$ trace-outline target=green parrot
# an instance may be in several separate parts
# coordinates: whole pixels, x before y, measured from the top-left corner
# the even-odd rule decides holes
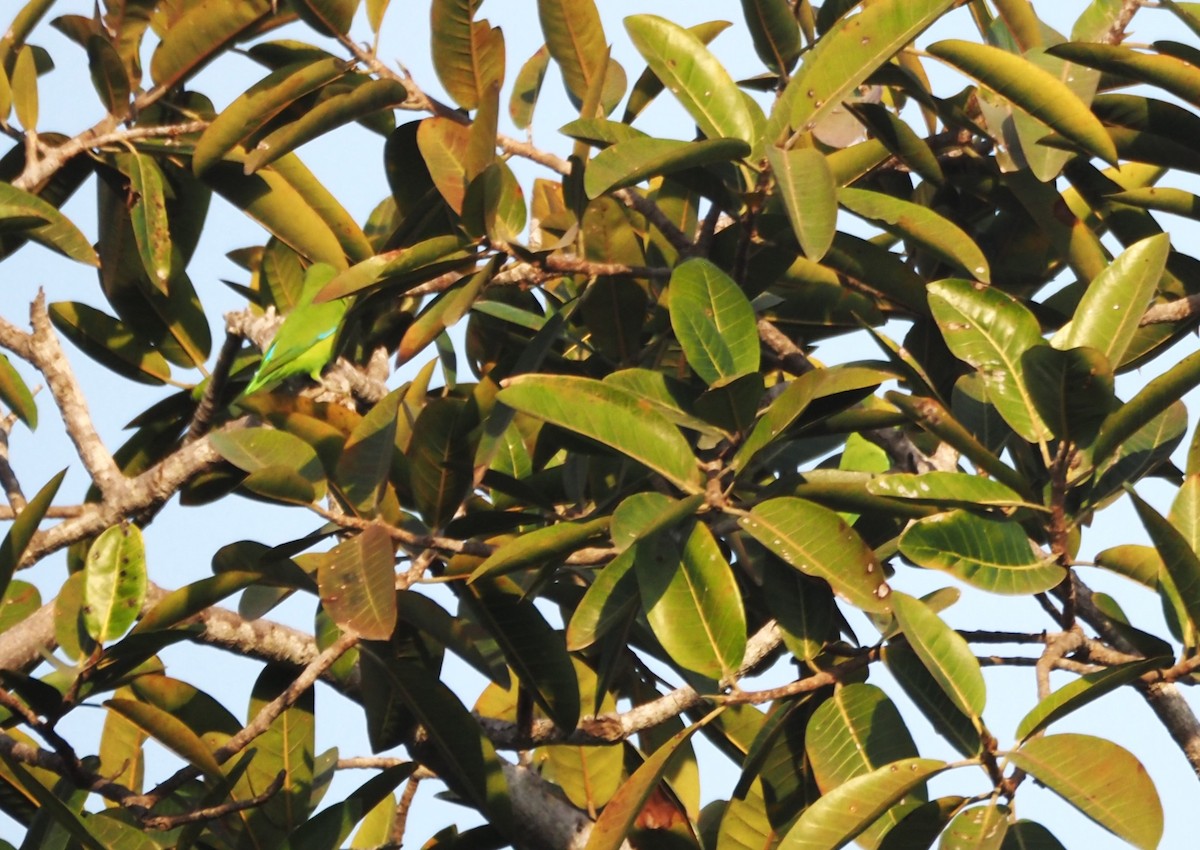
[[[248,395],[297,374],[308,373],[314,381],[320,379],[321,373],[332,357],[334,342],[348,306],[346,298],[317,304],[311,303],[316,294],[332,280],[336,273],[334,267],[324,263],[315,263],[307,270],[297,305],[288,313],[262,357],[258,370],[242,394]]]

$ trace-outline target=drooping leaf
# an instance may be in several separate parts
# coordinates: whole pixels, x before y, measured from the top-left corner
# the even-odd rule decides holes
[[[703,380],[711,386],[758,370],[760,353],[754,309],[737,284],[717,266],[707,260],[695,258],[678,265],[672,273],[669,289],[671,323],[690,365]]]
[[[663,91],[664,83],[651,68],[647,67],[639,77],[630,93],[622,120],[627,126]],[[727,21],[711,21],[693,26],[688,29],[706,46],[718,35],[732,25]]]
[[[351,631],[368,640],[387,640],[391,635],[396,621],[395,566],[393,545],[388,534],[381,526],[372,524],[358,534],[341,543],[325,554],[319,563],[317,576],[323,607],[343,631]]]
[[[0,182],[0,219],[21,219],[30,225],[22,228],[23,235],[69,258],[90,266],[99,266],[99,259],[90,242],[79,229],[54,206],[42,198],[11,185],[7,182]]]
[[[849,780],[826,793],[802,812],[798,821],[785,835],[778,850],[836,850],[848,843],[870,826],[876,819],[914,789],[949,766],[938,760],[910,758],[895,762]]]
[[[1005,518],[990,518],[960,509],[917,520],[906,529],[900,540],[900,551],[910,560],[923,567],[945,570],[971,585],[991,592],[1024,595],[1044,592],[1058,585],[1067,574],[1050,555],[1036,549],[1019,524]]]
[[[509,111],[514,125],[519,129],[527,129],[531,123],[550,58],[548,49],[544,44],[523,64],[514,81],[510,100]]]
[[[649,557],[636,556],[634,566],[645,614],[654,633],[673,660],[682,667],[710,679],[719,680],[731,678],[741,665],[746,645],[746,621],[740,592],[734,575],[707,525],[695,521],[681,549],[664,539],[649,539],[638,548],[650,547]]]
[[[647,137],[636,137],[618,142],[600,152],[588,165],[584,179],[584,188],[589,198],[596,198],[611,190],[634,185],[650,178],[693,168],[739,159],[750,154],[750,148],[739,139],[714,138],[691,142]]]
[[[686,751],[685,745],[694,733],[712,720],[715,714],[710,714],[702,720],[677,733],[653,752],[624,783],[609,802],[592,828],[588,841],[582,850],[619,850],[647,801],[671,766],[675,756]]]
[[[966,641],[952,629],[923,602],[905,594],[893,594],[892,605],[896,618],[910,646],[942,689],[960,711],[976,719],[982,713],[986,700],[986,688],[978,662]]]
[[[0,596],[6,593],[18,566],[41,521],[50,507],[68,470],[64,469],[51,478],[25,506],[16,516],[3,541],[0,545]]]
[[[49,305],[48,312],[54,327],[90,356],[106,367],[123,376],[143,383],[160,384],[170,379],[170,368],[162,354],[152,349],[122,322],[97,309],[78,302],[56,302]]]
[[[174,714],[148,703],[130,699],[115,698],[104,702],[105,707],[119,714],[190,764],[198,768],[208,777],[219,782],[223,778],[220,767],[210,748],[192,728]]]
[[[1020,56],[995,47],[950,38],[929,46],[929,52],[979,80],[1090,154],[1110,163],[1116,164],[1118,156],[1112,140],[1102,123],[1068,86],[1053,75]],[[1063,54],[1052,48],[1051,52],[1059,57]],[[1072,56],[1064,56],[1073,61],[1079,61]]]
[[[642,14],[626,18],[625,25],[631,40],[653,71],[679,101],[698,126],[702,134],[710,139],[725,138],[739,139],[751,146],[756,142],[753,119],[742,94],[724,67],[694,33],[659,16]]]
[[[382,800],[386,799],[397,786],[411,775],[417,766],[413,761],[388,767],[356,789],[345,799],[330,806],[297,826],[288,837],[280,850],[334,850],[343,846],[356,825]]]
[[[1193,633],[1200,627],[1200,558],[1180,531],[1165,518],[1130,489],[1129,494],[1139,517],[1162,558],[1163,564],[1179,596]]]
[[[1117,404],[1113,371],[1109,361],[1101,352],[1089,347],[1072,348],[1064,351],[1050,346],[1034,346],[1021,359],[1026,384],[1035,406],[1044,423],[1056,435],[1085,446],[1093,440],[1104,420]]]
[[[864,6],[855,14],[843,16],[828,30],[805,56],[801,65],[772,109],[766,131],[768,145],[783,141],[794,133],[811,131],[821,119],[838,107],[875,71],[952,7],[955,0],[881,0]]]
[[[850,527],[834,512],[809,501],[788,497],[780,497],[757,504],[749,514],[739,519],[739,525],[759,542],[791,566],[808,575],[827,581],[836,593],[863,611],[885,612],[891,609],[891,589],[886,583],[872,551]]]
[[[1025,742],[1020,748],[1006,754],[1009,760],[1065,799],[1103,827],[1134,846],[1147,850],[1157,847],[1163,831],[1163,811],[1158,795],[1142,764],[1128,752],[1112,742],[1091,736],[1071,733],[1046,736]]]
[[[800,56],[802,46],[800,28],[792,9],[785,0],[742,0],[743,13],[758,56],[770,70],[778,74],[788,74]]]
[[[836,185],[825,155],[815,148],[808,147],[786,150],[770,144],[766,149],[768,158],[795,234],[806,257],[814,261],[820,261],[832,244],[836,229],[838,195]],[[746,0],[745,6],[753,0]]]
[[[538,12],[542,30],[550,55],[560,67],[567,90],[577,102],[583,102],[590,88],[599,84],[599,79],[605,74],[608,61],[608,44],[594,0],[538,0]]]
[[[1025,383],[1021,357],[1029,348],[1045,344],[1036,318],[1019,302],[995,288],[980,286],[966,280],[942,280],[929,285],[929,305],[950,350],[979,371],[998,411],[1015,431],[1029,441],[1049,439],[1049,431],[1041,418]]]
[[[700,474],[693,455],[685,439],[666,417],[632,393],[610,384],[571,376],[523,375],[509,379],[507,386],[497,396],[497,400],[519,411],[591,438],[641,463],[688,492],[698,492]]]
[[[471,459],[473,452],[468,432],[475,425],[475,416],[465,401],[445,398],[433,400],[420,411],[412,428],[412,436],[407,454],[414,502],[431,528],[441,528],[452,519],[470,490],[473,480]]]
[[[1130,246],[1090,283],[1071,320],[1052,338],[1051,343],[1062,350],[1086,345],[1103,353],[1114,367],[1121,363],[1138,327],[1138,323],[1165,270],[1170,244],[1170,237],[1164,233],[1140,241]]]
[[[986,257],[968,234],[948,219],[926,206],[897,198],[883,193],[844,186],[837,191],[837,202],[855,214],[875,222],[889,232],[907,239],[970,276],[986,283],[991,279]]]
[[[123,117],[128,113],[130,92],[130,80],[121,56],[111,40],[100,35],[92,35],[87,41],[88,62],[93,84],[106,110],[113,116]]]
[[[1164,659],[1149,659],[1119,665],[1083,675],[1066,685],[1058,689],[1042,700],[1019,722],[1016,733],[1018,739],[1023,741],[1059,719],[1110,692],[1134,680],[1164,663]]]
[[[133,623],[141,609],[148,585],[144,545],[140,531],[135,524],[119,524],[109,528],[95,540],[88,552],[85,571],[83,619],[89,635],[99,643],[105,643],[123,635]]]
[[[172,22],[153,53],[150,69],[154,83],[166,89],[173,88],[183,82],[225,49],[232,42],[272,12],[271,0],[202,0],[189,6],[183,14]]]

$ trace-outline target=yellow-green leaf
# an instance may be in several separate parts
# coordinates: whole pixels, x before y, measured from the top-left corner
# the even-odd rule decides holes
[[[90,636],[100,643],[105,643],[123,635],[133,623],[140,611],[147,589],[147,577],[144,545],[140,531],[135,524],[120,524],[109,528],[97,538],[88,551],[84,570],[85,574],[83,620]]]
[[[370,640],[388,640],[393,632],[397,616],[394,551],[390,536],[381,526],[372,524],[358,534],[339,544],[323,556],[318,567],[317,577],[323,606],[340,628]]]
[[[986,688],[979,664],[967,642],[922,601],[902,593],[895,593],[891,602],[896,618],[910,646],[942,689],[961,712],[975,718],[980,717],[986,702]]]
[[[796,237],[806,257],[813,261],[819,261],[831,247],[836,230],[838,195],[833,175],[824,154],[812,147],[796,148],[788,150],[772,145],[767,145],[767,155]]]

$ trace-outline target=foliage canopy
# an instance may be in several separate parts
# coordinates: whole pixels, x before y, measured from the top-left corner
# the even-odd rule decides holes
[[[28,0],[0,42],[0,256],[31,241],[97,270],[101,308],[56,293],[33,302],[28,330],[0,318],[0,395],[12,429],[63,426],[92,485],[74,495],[57,475],[29,498],[1,452],[10,526],[0,550],[0,808],[26,828],[25,847],[335,848],[413,845],[404,833],[417,784],[435,780],[486,824],[438,832],[428,848],[1061,848],[1046,826],[1017,817],[1017,801],[1052,792],[1133,847],[1158,846],[1165,822],[1159,796],[1136,755],[1108,740],[1053,727],[1096,699],[1136,689],[1200,773],[1200,725],[1177,686],[1194,684],[1200,643],[1200,437],[1172,461],[1188,432],[1183,396],[1200,382],[1200,354],[1178,354],[1196,324],[1200,264],[1164,231],[1164,214],[1198,218],[1196,196],[1174,185],[1197,170],[1200,3],[1094,0],[1064,36],[1028,0],[748,0],[729,35],[726,21],[686,26],[650,13],[607,33],[593,0],[537,0],[543,46],[518,67],[473,0],[430,0],[433,68],[449,102],[440,102],[358,39],[380,31],[388,0],[105,0],[90,17]],[[219,516],[235,494],[310,512],[312,532],[297,540],[245,540],[212,552],[212,576],[163,589],[140,532],[174,496]],[[303,163],[303,145],[356,122],[375,132],[390,191],[358,222]],[[214,194],[261,227],[262,238],[231,253],[244,308],[226,316],[224,344],[189,272]],[[41,78],[55,58],[37,45],[53,26],[85,53],[102,118],[92,127],[51,128],[38,121]],[[61,341],[122,378],[163,388],[111,454],[93,426]],[[159,657],[181,640],[263,662],[246,712],[232,711]],[[1038,703],[1014,728],[990,728],[983,655],[1004,641]],[[374,757],[315,749],[318,681],[359,704]],[[1035,597],[1043,612],[1002,632],[954,629],[961,594]],[[500,132],[502,109],[519,130],[532,127],[552,64],[578,117],[536,144]],[[1161,599],[1166,631],[1088,587],[1080,568],[1111,571]],[[1081,551],[1084,530],[1117,502],[1133,507],[1147,535],[1103,551]],[[702,806],[693,740],[705,736],[739,777],[731,798]],[[217,110],[197,74],[238,52],[262,77]],[[1134,14],[1170,16],[1190,42],[1124,43]],[[762,73],[737,81],[707,46],[719,37],[744,40]],[[665,139],[638,128],[652,101],[673,99],[690,125]],[[19,575],[66,549],[68,576],[52,599]],[[60,209],[74,193],[96,193],[98,233],[86,236]],[[322,799],[337,769],[368,768],[372,777],[343,800]],[[271,623],[285,598],[311,599],[308,631]],[[64,733],[61,722],[83,706],[104,712],[91,741]],[[145,747],[153,739],[182,765],[169,777],[145,777]],[[472,694],[443,674],[447,653],[487,682]],[[1156,476],[1173,489],[1165,516],[1137,495]],[[943,740],[920,754],[908,727],[919,711]],[[1160,375],[1122,398],[1116,377],[1148,365]],[[978,37],[927,41],[943,17]],[[751,691],[748,677],[787,670],[782,685]],[[610,54],[621,40],[645,66],[625,69]]]

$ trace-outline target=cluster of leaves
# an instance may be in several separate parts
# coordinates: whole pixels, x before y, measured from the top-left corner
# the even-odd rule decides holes
[[[1094,0],[1066,38],[1041,21],[1029,1],[879,0],[870,3],[743,0],[744,22],[764,74],[737,83],[707,46],[728,23],[684,27],[653,14],[628,17],[624,34],[605,33],[594,0],[537,0],[544,44],[507,83],[504,38],[469,0],[431,0],[434,69],[454,107],[432,99],[352,39],[359,0],[106,0],[93,16],[64,15],[49,22],[84,50],[105,120],[75,138],[39,128],[38,79],[54,62],[28,40],[54,2],[29,0],[0,44],[0,126],[18,140],[0,163],[0,255],[32,240],[96,269],[108,311],[66,300],[48,305],[52,327],[101,364],[131,381],[183,387],[138,415],[113,461],[129,481],[203,444],[216,458],[179,487],[182,502],[226,511],[232,492],[316,511],[322,524],[302,540],[234,543],[213,554],[213,576],[169,594],[151,587],[137,526],[154,515],[141,507],[104,531],[65,519],[57,543],[30,553],[63,479],[57,476],[21,509],[0,551],[4,629],[31,618],[42,600],[14,571],[70,543],[70,575],[54,602],[58,662],[49,674],[4,670],[0,807],[30,828],[25,846],[70,845],[336,848],[365,817],[355,846],[383,845],[397,833],[395,789],[421,762],[488,823],[461,836],[450,826],[429,847],[504,846],[524,829],[501,749],[533,749],[532,764],[588,822],[588,850],[623,846],[838,848],[853,840],[870,849],[1061,847],[1045,827],[1014,815],[1028,774],[1134,847],[1155,848],[1164,829],[1160,800],[1136,757],[1109,741],[1046,727],[1125,684],[1164,700],[1163,680],[1191,683],[1200,633],[1200,448],[1195,437],[1184,470],[1169,460],[1187,432],[1183,394],[1200,382],[1200,354],[1171,363],[1172,347],[1191,328],[1198,260],[1175,249],[1154,214],[1196,215],[1196,196],[1156,183],[1197,163],[1200,50],[1172,41],[1137,50],[1120,43],[1137,3]],[[169,675],[156,654],[171,642],[203,639],[192,618],[240,591],[239,615],[257,619],[297,591],[314,597],[313,653],[334,646],[323,680],[359,701],[375,752],[406,746],[410,756],[314,817],[339,755],[315,752],[312,690],[295,686],[307,658],[273,659],[256,684],[245,724],[210,696]],[[1053,618],[1041,664],[1091,668],[1039,702],[1014,730],[988,730],[985,681],[970,641],[941,618],[959,589],[1039,597]],[[233,251],[256,338],[226,346],[209,375],[210,319],[187,273],[214,192],[264,228],[266,243]],[[1153,545],[1118,545],[1092,560],[1161,596],[1171,635],[1150,634],[1075,576],[1082,527],[1128,490]],[[296,148],[354,121],[378,133],[390,191],[361,226],[304,165]],[[565,159],[498,132],[503,93],[515,125],[529,128],[552,61],[579,116],[560,130],[573,144]],[[263,77],[221,111],[192,84],[196,71],[235,48],[263,67]],[[945,740],[951,760],[922,757],[890,696],[866,679],[880,662]],[[741,774],[731,799],[701,807],[692,735],[706,735]],[[107,714],[97,760],[78,759],[53,729],[76,706],[103,698]],[[695,139],[654,138],[633,125],[664,91],[691,117]],[[144,795],[142,745],[153,737],[190,768]],[[876,359],[820,364],[805,346],[851,333],[876,346]],[[94,185],[100,216],[95,247],[57,208],[83,185]],[[18,370],[0,360],[0,400],[32,429],[38,409]],[[449,651],[489,681],[471,710],[441,675]],[[797,664],[796,681],[772,692],[745,693],[739,679],[785,656]],[[988,793],[928,799],[927,780],[951,770],[985,775]],[[1179,485],[1167,518],[1131,492],[1149,474]],[[391,390],[378,376],[379,351],[401,364],[437,350],[413,379]],[[1161,359],[1166,370],[1129,399],[1117,398],[1114,376]],[[980,38],[912,45],[952,11]],[[942,571],[957,582],[920,599],[902,591],[914,569]],[[935,59],[970,79],[962,92],[937,94],[925,71]],[[626,37],[646,64],[633,83],[608,46]],[[1161,1],[1162,11],[1200,38],[1198,4]],[[46,375],[69,431],[75,425],[44,360],[4,342]],[[269,37],[298,19],[326,46]],[[124,498],[98,477],[82,512]],[[524,188],[509,164],[516,155],[547,169]],[[453,611],[420,590],[430,577],[453,592]],[[378,34],[388,2],[367,0],[366,22]],[[54,755],[39,759],[21,724],[39,733]],[[87,815],[90,791],[101,791],[112,808]],[[686,687],[665,700],[661,670]],[[875,234],[851,235],[843,212]],[[397,126],[397,108],[422,114]]]

